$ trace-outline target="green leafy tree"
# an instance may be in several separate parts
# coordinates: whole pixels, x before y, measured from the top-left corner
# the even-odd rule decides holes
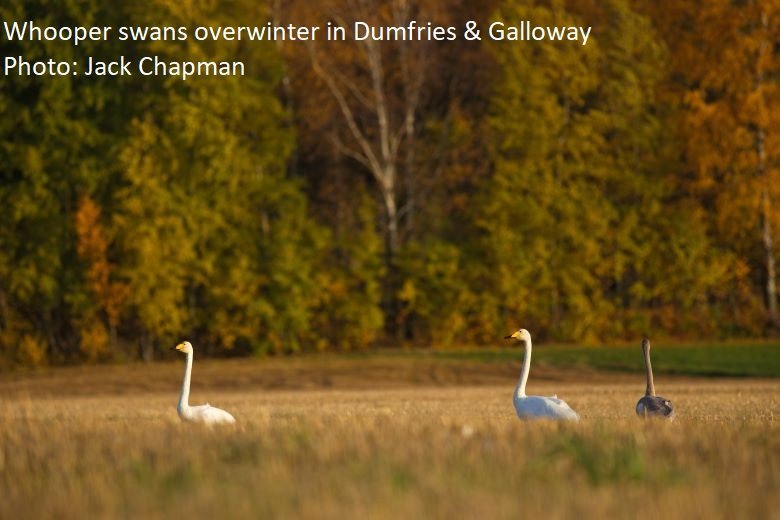
[[[689,233],[671,233],[685,208],[673,205],[674,187],[662,174],[668,146],[662,126],[662,116],[653,104],[664,63],[664,50],[657,45],[649,20],[633,11],[627,1],[615,0],[580,15],[563,2],[505,3],[497,15],[504,20],[533,20],[538,25],[595,26],[588,44],[547,41],[523,45],[495,45],[493,51],[504,72],[493,102],[491,125],[495,139],[495,172],[485,192],[476,222],[485,235],[486,271],[479,279],[490,284],[484,307],[493,310],[502,322],[521,322],[555,339],[593,341],[603,337],[632,336],[660,323],[654,310],[678,299],[682,280],[694,284],[685,290],[696,296],[675,306],[676,311],[706,304],[707,289],[723,279],[724,271],[706,260],[709,245],[694,225]],[[702,261],[693,272],[663,268],[693,253]]]
[[[148,50],[165,59],[241,59],[249,72],[245,77],[200,78],[169,85],[163,92],[153,92],[143,101],[147,112],[135,118],[131,135],[120,152],[122,172],[128,184],[118,192],[115,220],[125,258],[122,274],[130,283],[134,316],[143,332],[143,350],[148,353],[154,340],[171,341],[185,333],[198,336],[210,345],[230,349],[237,346],[246,350],[297,350],[308,333],[311,309],[317,302],[311,261],[322,246],[318,231],[307,215],[307,204],[297,183],[286,177],[285,165],[292,147],[292,134],[284,127],[285,115],[274,91],[281,68],[273,47],[267,44],[240,45],[236,42],[200,43],[191,38],[184,42],[149,43]],[[159,2],[156,9],[144,8],[142,16],[176,25],[231,25],[244,16],[259,17],[264,15],[250,2],[232,5],[230,9],[200,8],[179,9],[175,3]]]
[[[88,81],[82,76],[45,76],[8,74],[0,77],[0,181],[0,308],[0,347],[7,357],[40,364],[48,358],[58,360],[74,358],[79,351],[71,316],[86,292],[77,258],[73,213],[79,193],[94,189],[106,158],[96,152],[106,144],[94,111],[104,100],[101,81]],[[33,20],[37,25],[66,26],[82,25],[102,15],[104,6],[97,2],[83,1],[47,2],[12,0],[0,6],[0,17],[5,21]],[[88,53],[97,52],[97,44],[88,42],[78,48],[56,41],[8,40],[4,37],[2,43],[2,56],[21,56],[30,61],[51,59],[70,62]]]

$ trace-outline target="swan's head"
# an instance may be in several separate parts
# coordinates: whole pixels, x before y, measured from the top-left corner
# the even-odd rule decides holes
[[[645,336],[642,340],[642,347],[643,351],[649,350],[651,346],[649,339],[646,337]]]
[[[531,336],[529,332],[525,329],[520,329],[511,335],[505,337],[505,339],[513,340],[518,343],[522,343],[524,345],[528,345],[531,341]]]
[[[188,341],[184,341],[176,346],[175,349],[184,353],[188,354],[193,352],[193,348],[191,343]]]

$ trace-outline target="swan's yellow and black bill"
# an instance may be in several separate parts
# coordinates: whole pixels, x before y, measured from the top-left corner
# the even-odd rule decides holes
[[[178,344],[175,348],[176,350],[183,351],[185,348],[185,343],[181,342],[183,343]]]
[[[511,335],[503,337],[505,338],[503,339],[517,339],[520,335],[519,331],[517,331]]]

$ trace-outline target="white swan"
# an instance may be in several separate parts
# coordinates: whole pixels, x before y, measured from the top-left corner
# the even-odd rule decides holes
[[[185,341],[175,346],[176,350],[183,352],[187,355],[183,384],[177,408],[178,414],[181,419],[185,421],[207,424],[232,424],[236,422],[235,418],[231,414],[224,410],[212,406],[208,404],[196,406],[190,406],[189,401],[190,385],[194,351],[191,342]]]
[[[504,339],[512,339],[519,343],[524,343],[525,349],[521,375],[515,390],[513,401],[518,417],[525,419],[542,418],[568,420],[579,420],[579,415],[565,402],[554,395],[550,397],[536,396],[527,396],[525,392],[527,380],[529,375],[532,349],[531,335],[527,330],[521,329]]]
[[[648,338],[643,338],[642,345],[646,370],[646,377],[647,383],[645,396],[638,401],[635,410],[637,415],[644,418],[653,417],[665,418],[670,420],[674,419],[674,413],[672,404],[668,399],[655,395],[655,391],[650,356],[650,350],[651,346]]]

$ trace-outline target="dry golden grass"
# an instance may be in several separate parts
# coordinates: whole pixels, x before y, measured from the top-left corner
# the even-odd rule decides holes
[[[675,423],[639,421],[632,411],[643,389],[641,377],[630,375],[531,372],[531,393],[558,394],[582,414],[581,423],[520,422],[515,416],[510,397],[515,383],[510,373],[481,378],[471,373],[469,386],[453,386],[458,379],[445,369],[435,377],[447,383],[440,386],[423,370],[401,376],[391,367],[371,367],[350,376],[340,365],[316,370],[298,363],[253,365],[261,375],[252,381],[250,363],[195,363],[193,402],[209,401],[234,413],[240,424],[234,428],[207,429],[179,423],[175,410],[181,365],[163,364],[150,367],[67,369],[40,374],[3,376],[0,386],[0,474],[0,518],[228,518],[514,518],[525,517],[558,518],[777,518],[780,504],[780,381],[664,378],[656,383],[663,394],[674,401],[679,418]],[[269,374],[280,379],[270,386],[263,378]],[[146,371],[154,384],[137,380]],[[234,373],[240,388],[226,384]],[[328,373],[329,382],[316,379]]]

